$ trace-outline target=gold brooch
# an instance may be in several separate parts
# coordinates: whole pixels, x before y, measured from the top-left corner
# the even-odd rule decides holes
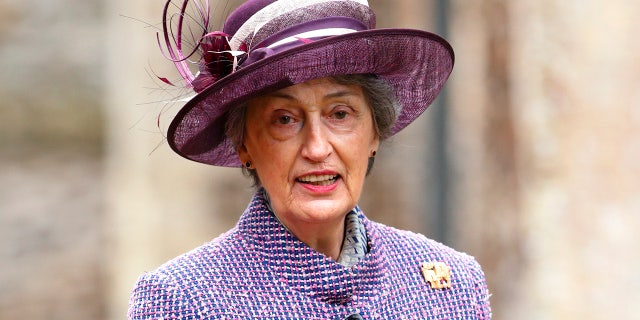
[[[442,262],[424,262],[421,266],[421,270],[424,278],[430,284],[432,289],[442,289],[451,288],[451,274],[450,270],[448,266]]]

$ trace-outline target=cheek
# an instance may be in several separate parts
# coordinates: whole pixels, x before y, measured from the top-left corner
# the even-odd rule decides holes
[[[284,143],[275,142],[269,139],[262,138],[257,140],[253,148],[250,152],[255,160],[259,175],[263,181],[267,179],[288,180],[290,170],[295,160],[295,153],[290,146]]]
[[[370,136],[361,136],[354,139],[350,139],[344,142],[342,147],[346,157],[344,158],[350,168],[350,171],[359,179],[364,179],[368,165],[370,154],[374,145],[370,141]]]
[[[372,155],[372,152],[377,151],[379,144],[377,136],[371,127],[366,127],[360,132],[364,133],[358,137],[347,146],[351,153],[350,157],[352,162],[357,164],[357,170],[359,178],[363,180],[365,178],[369,164],[369,160]],[[357,145],[360,147],[353,148]]]

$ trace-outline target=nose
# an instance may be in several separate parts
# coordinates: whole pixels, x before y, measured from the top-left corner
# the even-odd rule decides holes
[[[333,148],[329,140],[329,134],[321,121],[308,121],[305,125],[305,131],[301,153],[302,157],[313,162],[323,162],[331,155]]]

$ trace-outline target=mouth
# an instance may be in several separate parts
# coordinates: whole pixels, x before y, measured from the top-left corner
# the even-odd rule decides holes
[[[333,184],[341,177],[336,174],[331,175],[330,173],[325,175],[307,175],[296,179],[296,181],[305,184],[316,186],[328,186]]]

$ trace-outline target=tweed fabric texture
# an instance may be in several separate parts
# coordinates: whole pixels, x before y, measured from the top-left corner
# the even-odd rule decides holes
[[[356,314],[365,319],[490,319],[490,311],[487,287],[481,268],[473,258],[429,239],[421,235],[388,227],[368,220],[358,207],[354,209],[366,230],[370,250],[360,262],[348,269],[304,244],[284,228],[267,208],[262,192],[258,192],[240,219],[236,227],[212,241],[163,265],[158,270],[141,275],[130,298],[129,319],[343,319]],[[421,275],[420,263],[431,261],[444,263],[450,268],[452,288],[448,289],[432,289]]]

